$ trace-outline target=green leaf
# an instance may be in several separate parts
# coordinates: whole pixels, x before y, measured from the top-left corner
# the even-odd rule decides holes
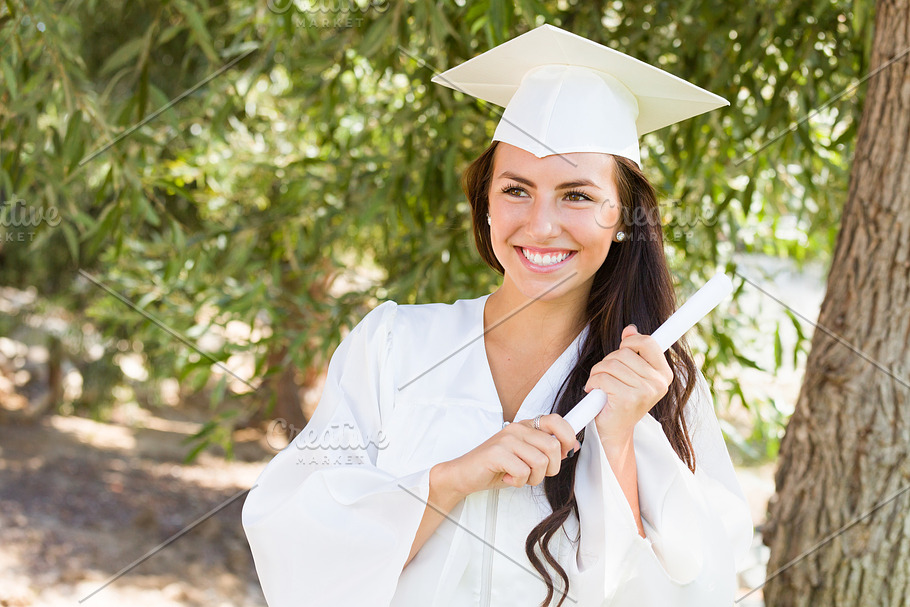
[[[213,45],[211,36],[202,16],[193,5],[185,0],[174,0],[174,4],[177,8],[185,17],[193,35],[193,38],[203,51],[209,60],[214,63],[220,63],[221,59],[215,50]]]
[[[106,76],[137,59],[145,46],[147,42],[144,36],[139,38],[135,38],[118,47],[106,60],[99,71],[99,75]]]
[[[83,126],[81,110],[77,110],[71,115],[67,125],[66,134],[64,138],[62,154],[63,158],[67,160],[67,172],[71,173],[78,164],[84,154],[85,148],[85,140],[82,134]]]
[[[0,56],[0,72],[2,72],[3,77],[3,81],[6,85],[6,88],[9,93],[11,101],[15,101],[17,97],[17,80],[11,65],[4,59]]]
[[[161,222],[159,217],[150,203],[145,196],[140,195],[135,198],[135,205],[139,210],[144,218],[153,226],[159,226]]]
[[[227,375],[222,375],[219,379],[210,397],[210,407],[214,408],[223,403],[227,386]]]
[[[71,224],[67,222],[62,222],[59,227],[62,229],[69,251],[71,257],[74,263],[77,265],[79,264],[79,253],[78,236],[75,230]]]
[[[381,16],[370,24],[359,46],[359,51],[361,55],[368,58],[373,57],[390,37],[391,20]]]
[[[782,345],[780,333],[780,327],[779,322],[774,337],[774,348],[775,370],[781,369],[782,364]]]
[[[504,0],[489,0],[489,13],[488,13],[490,28],[492,31],[493,44],[498,44],[503,41],[506,29],[506,8]]]

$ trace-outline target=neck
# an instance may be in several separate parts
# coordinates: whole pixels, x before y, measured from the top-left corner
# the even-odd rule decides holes
[[[484,324],[490,338],[502,344],[522,345],[524,349],[548,350],[555,348],[560,352],[576,338],[585,325],[585,309],[588,292],[577,288],[573,292],[552,299],[540,298],[529,298],[510,286],[507,281],[487,299],[484,314]]]

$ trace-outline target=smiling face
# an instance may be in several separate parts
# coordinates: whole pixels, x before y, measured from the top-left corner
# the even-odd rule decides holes
[[[493,251],[504,270],[503,288],[511,295],[553,301],[565,299],[586,301],[596,272],[605,260],[620,224],[621,210],[614,177],[615,164],[611,155],[600,153],[575,153],[538,158],[529,152],[501,142],[496,149],[489,194],[490,232]]]

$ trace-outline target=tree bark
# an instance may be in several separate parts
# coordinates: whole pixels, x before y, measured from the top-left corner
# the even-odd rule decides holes
[[[781,445],[776,494],[771,501],[763,540],[771,549],[765,598],[767,606],[872,606],[905,607],[910,604],[910,490],[904,493],[795,564],[787,565],[821,541],[910,485],[910,244],[910,42],[910,4],[905,0],[882,0],[877,3],[871,70],[882,69],[869,79],[840,232],[798,402]],[[849,346],[830,336],[825,329],[840,336]]]

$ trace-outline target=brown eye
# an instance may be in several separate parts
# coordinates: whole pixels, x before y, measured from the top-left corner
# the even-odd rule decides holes
[[[501,192],[511,196],[520,196],[525,193],[525,190],[519,186],[514,184],[509,184],[501,189]]]
[[[566,197],[571,201],[579,202],[584,201],[590,201],[592,200],[589,196],[582,192],[573,190],[566,193]]]

